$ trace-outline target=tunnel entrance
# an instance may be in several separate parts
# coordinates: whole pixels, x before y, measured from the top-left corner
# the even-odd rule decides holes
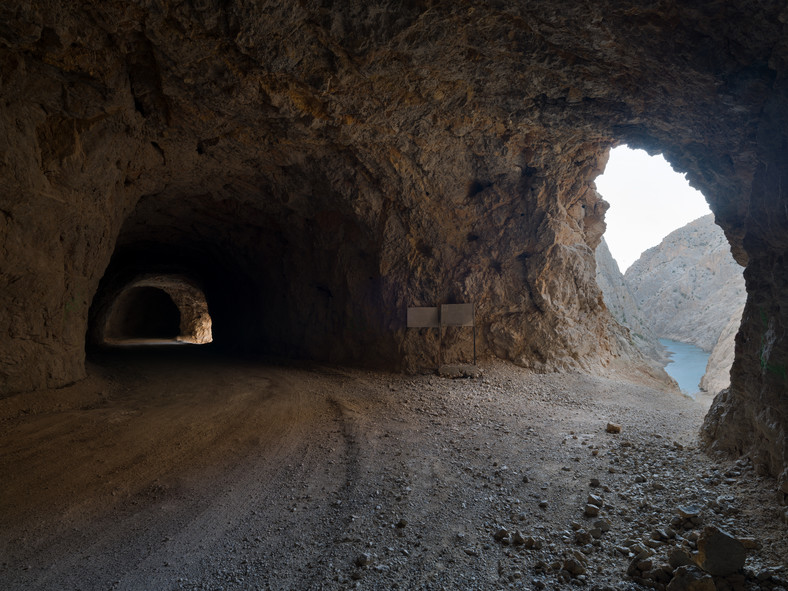
[[[122,341],[132,339],[176,339],[180,334],[181,313],[169,294],[159,288],[143,286],[134,288],[122,294],[118,299],[108,320],[107,333],[107,340],[115,341]]]
[[[120,295],[140,286],[156,287],[169,293],[181,314],[179,341],[213,343],[211,350],[230,357],[266,355],[282,358],[317,359],[324,361],[384,365],[396,359],[390,339],[381,344],[381,334],[392,334],[380,312],[382,295],[379,264],[372,233],[351,212],[335,209],[336,195],[329,194],[309,203],[316,211],[296,211],[291,196],[287,204],[268,195],[272,190],[251,198],[249,184],[240,188],[230,184],[213,193],[185,196],[180,190],[143,197],[121,227],[112,257],[99,286],[91,312],[92,342],[101,345],[114,336],[114,314],[121,314],[125,305]]]
[[[606,214],[607,230],[597,251],[597,277],[606,305],[618,322],[629,329],[631,337],[641,351],[665,367],[666,372],[677,381],[683,393],[693,397],[700,392],[716,393],[730,383],[729,373],[733,359],[735,337],[746,297],[742,269],[733,258],[729,243],[722,229],[717,226],[703,194],[691,187],[684,175],[676,172],[662,156],[650,156],[644,151],[622,146],[611,149],[608,166],[596,181],[599,195],[611,205]]]
[[[184,276],[163,274],[138,277],[117,289],[107,289],[97,302],[94,323],[97,324],[95,338],[97,344],[110,346],[136,344],[188,343],[193,344],[204,344],[212,342],[212,321],[204,293],[195,283]]]

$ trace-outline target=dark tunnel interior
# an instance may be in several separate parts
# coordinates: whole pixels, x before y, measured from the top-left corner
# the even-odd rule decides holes
[[[178,307],[168,293],[160,288],[143,286],[145,287],[135,287],[120,296],[114,306],[114,310],[107,329],[107,337],[115,339],[173,339],[179,336],[181,316]]]
[[[306,217],[287,208],[264,211],[210,195],[190,197],[190,210],[183,208],[183,200],[157,196],[143,198],[121,228],[115,250],[94,297],[88,327],[87,352],[102,344],[109,313],[131,285],[137,285],[143,277],[184,277],[204,294],[212,324],[212,350],[233,354],[263,354],[281,357],[353,362],[382,366],[396,358],[386,343],[381,347],[378,334],[388,332],[379,325],[385,320],[380,315],[382,292],[375,246],[353,219],[337,211],[318,211]],[[376,348],[367,346],[377,340]]]

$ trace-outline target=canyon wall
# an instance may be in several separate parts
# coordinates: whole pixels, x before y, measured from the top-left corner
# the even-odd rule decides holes
[[[714,216],[710,213],[670,233],[660,244],[645,251],[627,271],[625,277],[638,305],[644,312],[650,325],[659,337],[693,344],[708,352],[712,351],[734,312],[742,307],[746,298],[742,267],[732,258],[729,244],[723,232],[714,222]]]
[[[715,394],[730,386],[730,373],[735,357],[735,341],[741,322],[744,307],[742,304],[732,312],[728,322],[721,332],[719,339],[710,353],[705,372],[700,383],[701,390]]]
[[[720,449],[752,453],[774,473],[786,467],[786,307],[783,303],[788,220],[786,212],[788,13],[779,2],[614,2],[582,3],[348,2],[329,7],[315,0],[274,4],[207,1],[154,0],[144,3],[11,0],[0,5],[0,142],[0,390],[3,394],[71,382],[84,376],[84,345],[92,314],[118,285],[145,274],[182,275],[204,288],[217,346],[415,368],[432,356],[429,336],[404,329],[406,306],[475,301],[482,352],[541,370],[599,371],[631,356],[627,339],[610,317],[594,279],[594,252],[604,229],[605,205],[593,188],[611,146],[623,143],[661,153],[707,195],[745,273],[748,295],[729,395],[715,406],[707,432]]]
[[[664,348],[659,344],[658,337],[653,331],[649,320],[645,318],[624,276],[621,272],[616,261],[611,254],[605,240],[603,238],[596,250],[596,280],[602,292],[606,306],[616,320],[628,329],[630,337],[637,348],[643,352],[648,358],[658,362],[666,363],[667,359]]]

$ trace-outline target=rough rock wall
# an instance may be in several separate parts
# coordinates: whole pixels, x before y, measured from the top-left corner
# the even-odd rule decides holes
[[[700,382],[701,390],[715,394],[730,386],[730,373],[735,357],[735,341],[741,322],[744,306],[742,305],[733,311],[727,324],[723,329],[717,342],[712,350],[708,360],[705,372]]]
[[[605,240],[603,238],[596,250],[596,281],[602,291],[605,304],[615,319],[624,326],[628,328],[634,344],[650,358],[663,364],[667,362],[664,348],[659,344],[658,337],[653,331],[649,323],[644,317],[624,277],[621,273],[617,263],[611,254]]]
[[[786,464],[784,428],[786,412],[784,365],[788,350],[782,301],[786,243],[786,92],[788,14],[780,2],[490,2],[354,2],[328,6],[315,0],[278,3],[154,0],[142,4],[101,1],[11,0],[0,5],[0,100],[0,308],[0,389],[4,393],[69,382],[82,376],[88,310],[105,272],[146,261],[204,280],[217,338],[241,343],[269,328],[258,303],[262,287],[279,286],[268,302],[283,307],[268,343],[277,349],[329,356],[328,344],[345,356],[407,363],[427,352],[423,341],[404,329],[404,306],[473,299],[478,305],[483,351],[534,367],[600,369],[622,355],[620,342],[594,281],[593,253],[603,230],[604,207],[592,187],[608,147],[620,142],[662,153],[707,195],[740,263],[747,263],[748,301],[726,416],[720,419],[718,440],[723,448],[761,450],[772,469]],[[139,200],[142,209],[177,222],[162,245],[163,225],[130,220]],[[220,290],[223,279],[238,290],[234,300]],[[245,326],[234,309],[251,313],[252,327]],[[295,293],[305,312],[298,313],[287,296]],[[280,246],[288,252],[287,267],[276,257]]]
[[[723,232],[714,222],[714,214],[708,214],[672,232],[658,245],[645,251],[627,271],[625,277],[639,306],[656,334],[660,337],[693,344],[709,352],[713,349],[734,311],[743,305],[746,297],[742,267],[731,257],[729,244]]]

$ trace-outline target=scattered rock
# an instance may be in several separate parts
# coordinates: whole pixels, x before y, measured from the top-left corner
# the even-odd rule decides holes
[[[503,528],[498,529],[494,535],[493,536],[496,541],[502,541],[510,536],[510,532],[505,528],[501,527]]]
[[[742,569],[746,559],[746,550],[740,541],[728,533],[713,526],[707,526],[701,534],[697,542],[698,552],[693,558],[696,564],[708,573],[717,576],[722,576],[734,573]]]
[[[478,366],[467,364],[463,364],[459,365],[443,365],[439,368],[438,372],[441,377],[453,379],[464,378],[479,378],[483,375],[483,371]]]
[[[700,516],[701,507],[697,505],[689,505],[687,506],[679,506],[677,509],[679,516],[684,519],[689,519]]]
[[[570,573],[572,576],[576,577],[582,575],[586,573],[586,568],[580,561],[575,558],[568,558],[563,563],[563,569]]]
[[[671,567],[675,569],[684,566],[689,566],[693,565],[692,556],[685,548],[672,548],[668,554],[668,561]]]
[[[608,433],[616,434],[621,433],[622,427],[621,425],[613,423],[607,423],[606,430],[607,434]]]
[[[673,578],[666,588],[666,591],[716,591],[716,587],[711,576],[694,566],[683,566],[676,569]]]
[[[585,516],[590,517],[595,517],[599,515],[600,509],[597,505],[590,504],[586,504],[584,511]]]
[[[602,497],[593,494],[589,494],[587,498],[587,503],[590,504],[595,505],[600,508],[604,506],[604,502],[602,498]]]

